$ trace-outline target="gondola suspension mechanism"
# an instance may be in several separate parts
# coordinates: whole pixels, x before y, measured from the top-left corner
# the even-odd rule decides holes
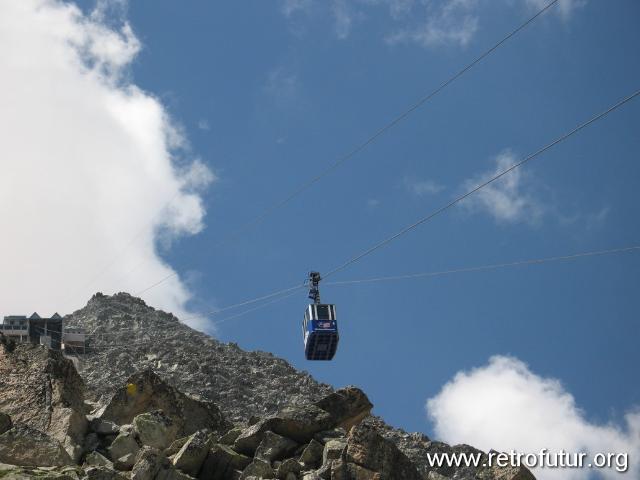
[[[332,360],[337,350],[339,338],[335,305],[331,304],[322,304],[320,298],[319,283],[322,279],[319,272],[310,272],[309,277],[309,284],[310,288],[308,297],[313,301],[305,310],[303,322],[303,337],[305,354],[306,360]]]

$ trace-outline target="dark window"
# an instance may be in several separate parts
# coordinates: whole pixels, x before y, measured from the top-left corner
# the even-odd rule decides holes
[[[317,308],[317,319],[320,320],[329,320],[330,318],[329,310],[329,306],[327,305],[318,305]]]

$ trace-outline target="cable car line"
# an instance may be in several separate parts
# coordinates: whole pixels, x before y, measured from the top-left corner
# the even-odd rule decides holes
[[[219,309],[201,313],[197,315],[187,317],[183,320],[198,318],[202,316],[215,315],[231,309],[256,303],[265,300],[271,299],[280,295],[291,293],[282,298],[285,298],[294,294],[301,288],[305,288],[305,284],[304,283],[276,291],[265,295],[241,302],[223,307]]]
[[[480,190],[506,175],[512,171],[524,165],[558,144],[566,140],[575,134],[609,114],[640,95],[640,89],[625,97],[602,112],[594,116],[570,130],[541,148],[482,183],[413,223],[405,227],[398,232],[381,241],[331,270],[323,276],[326,278],[335,274],[390,243],[396,239],[437,216],[451,208]]]
[[[560,0],[552,0],[524,22],[518,26],[481,54],[434,89],[411,105],[401,113],[380,128],[362,142],[336,160],[326,168],[294,190],[286,197],[268,207],[259,214],[246,222],[236,230],[219,241],[215,246],[219,246],[234,238],[252,226],[259,223],[272,213],[281,208],[326,176],[370,145],[380,137],[400,123],[442,91],[497,50],[556,4]],[[174,277],[178,276],[178,272],[173,272],[149,286],[135,293],[136,297],[146,292]]]
[[[640,245],[592,251],[559,256],[544,257],[510,262],[506,262],[438,271],[401,275],[328,282],[324,285],[331,286],[344,286],[380,282],[444,276],[461,273],[469,273],[504,268],[573,260],[592,257],[635,252],[640,252]],[[270,300],[254,307],[213,322],[214,326],[243,316],[297,294],[297,290],[304,287],[300,285],[294,289],[286,289],[248,301],[225,307],[219,311],[234,308],[239,305],[247,305],[269,297]],[[100,355],[113,350],[137,347],[157,343],[159,338],[124,344],[94,345],[89,348],[100,350],[95,355]],[[143,332],[142,328],[125,328],[105,333],[90,333],[85,335],[101,338],[105,336],[119,335],[125,332]],[[161,336],[160,340],[167,340],[184,335],[181,333]],[[58,332],[58,330],[49,330]]]
[[[328,282],[324,285],[331,286],[338,286],[417,278],[442,276],[461,273],[466,273],[511,267],[530,265],[572,260],[591,257],[633,252],[640,252],[640,245],[634,246],[592,251],[566,255],[530,259],[511,262],[507,262],[439,271],[403,275]],[[214,322],[212,323],[215,325],[243,316],[257,310],[295,295],[298,289],[305,287],[301,284],[300,286],[283,290],[251,300],[241,303],[245,305],[259,301],[258,299],[271,298],[270,301]],[[235,307],[242,304],[236,304],[223,308],[225,310]],[[278,297],[276,296],[280,294],[289,290],[288,294]]]
[[[304,183],[282,200],[267,208],[263,212],[240,227],[231,238],[243,231],[248,227],[263,220],[269,214],[285,205],[344,163],[373,143],[385,133],[394,127],[427,102],[491,54],[515,35],[525,28],[560,0],[553,0],[504,37],[494,45],[485,51],[471,62],[445,81],[432,91],[421,98],[404,111],[382,127],[364,141],[340,157],[325,169]]]
[[[569,255],[548,257],[502,263],[482,265],[473,267],[467,267],[448,270],[416,273],[411,274],[350,280],[329,282],[324,285],[339,286],[370,283],[411,279],[442,276],[460,273],[467,273],[492,270],[508,267],[524,266],[540,264],[552,262],[572,260],[581,258],[621,253],[635,252],[640,250],[640,245],[635,246],[589,252],[585,252]]]
[[[476,266],[429,272],[422,272],[411,274],[326,282],[326,286],[339,286],[370,283],[450,275],[454,274],[493,270],[502,268],[540,264],[584,258],[640,251],[640,245],[592,251],[559,256],[544,257]],[[242,316],[295,295],[299,289],[305,288],[305,283],[295,286],[280,290],[235,304],[228,305],[219,309],[180,319],[181,322],[203,316],[215,315],[236,308],[253,304],[265,300],[269,301],[244,311],[229,316],[213,322],[213,326]],[[120,335],[125,332],[139,332],[144,330],[139,327],[135,328],[125,328],[112,330],[108,332],[96,332],[84,334],[87,336],[99,337]],[[47,329],[52,332],[61,333],[56,329]]]
[[[272,299],[269,301],[249,309],[213,322],[213,325],[217,325],[225,322],[245,315],[254,311],[262,308],[285,299],[297,294],[297,289],[299,288],[303,288],[303,286],[300,286],[294,291],[282,296]]]
[[[511,267],[522,266],[572,260],[591,257],[633,252],[640,252],[640,245],[633,246],[585,252],[560,256],[544,257],[511,262],[507,262],[439,271],[429,272],[423,272],[414,274],[382,277],[358,279],[352,280],[327,282],[325,285],[330,286],[340,286],[387,281],[408,279],[430,277],[436,277],[461,273],[466,273]],[[296,294],[295,291],[284,296],[277,298],[248,310],[236,314],[213,323],[216,324],[242,316]]]

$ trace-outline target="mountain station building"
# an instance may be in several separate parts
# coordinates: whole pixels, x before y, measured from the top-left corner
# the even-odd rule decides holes
[[[86,335],[84,329],[77,327],[64,328],[64,320],[58,313],[54,313],[51,317],[45,318],[41,317],[38,313],[34,312],[31,316],[21,315],[11,315],[3,317],[3,322],[0,326],[0,333],[18,342],[44,345],[54,350],[69,350],[70,353],[84,353],[85,349]]]

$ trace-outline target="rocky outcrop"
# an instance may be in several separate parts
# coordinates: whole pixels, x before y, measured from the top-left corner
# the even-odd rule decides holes
[[[120,388],[100,416],[90,418],[90,431],[83,443],[87,449],[82,467],[77,467],[58,441],[26,425],[14,425],[0,436],[0,462],[11,464],[9,478],[27,479],[45,475],[34,467],[48,467],[47,478],[65,480],[122,480],[127,477],[136,480],[251,480],[268,479],[295,480],[411,480],[436,479],[529,480],[533,478],[528,471],[510,469],[467,471],[463,468],[432,470],[425,477],[411,460],[391,441],[385,438],[373,424],[364,421],[372,407],[366,395],[354,386],[340,389],[312,403],[284,407],[277,413],[244,427],[227,422],[206,404],[196,403],[200,409],[188,411],[183,406],[191,405],[185,396],[151,372],[146,371],[132,376],[124,387],[129,397],[123,397]],[[452,447],[431,441],[432,452],[469,448],[464,446]],[[194,424],[196,417],[203,422],[196,431],[185,437],[175,438]]]
[[[231,425],[225,420],[218,407],[211,402],[199,401],[184,394],[164,381],[149,368],[131,376],[123,386],[119,387],[99,416],[101,421],[110,421],[117,424],[131,424],[137,415],[155,411],[164,412],[160,414],[166,419],[165,428],[174,435],[182,436],[192,434],[201,429],[206,428],[214,431],[227,430]],[[150,424],[150,418],[139,419],[139,429],[145,423]]]
[[[389,427],[380,419],[371,415],[372,403],[356,386],[333,390],[266,353],[244,352],[233,345],[223,345],[178,323],[175,317],[149,308],[140,300],[121,294],[111,297],[96,295],[86,308],[68,318],[96,331],[93,347],[103,346],[102,333],[113,343],[135,342],[135,348],[110,349],[75,359],[90,386],[86,391],[72,364],[59,354],[40,347],[15,345],[0,337],[0,478],[7,480],[37,478],[68,480],[257,480],[267,478],[286,480],[425,480],[530,480],[534,477],[525,469],[477,467],[430,467],[425,460],[427,452],[478,452],[465,445],[451,446]],[[125,338],[114,338],[119,327],[128,327]],[[82,399],[87,392],[92,413]],[[146,337],[152,341],[137,346]],[[11,375],[18,371],[23,377]]]
[[[134,465],[135,459],[140,449],[140,445],[133,434],[130,430],[122,430],[108,448],[108,453],[116,468],[120,470],[129,470]]]
[[[192,397],[216,403],[227,419],[237,424],[246,424],[253,418],[264,418],[275,414],[287,405],[300,406],[322,399],[334,391],[330,386],[316,381],[306,372],[297,371],[285,361],[265,352],[246,352],[233,343],[222,343],[179,322],[175,316],[149,307],[141,300],[123,292],[112,296],[96,294],[85,307],[66,317],[65,321],[72,326],[81,326],[94,333],[89,340],[89,353],[80,359],[79,370],[97,401],[103,404],[108,402],[115,389],[125,385],[128,378],[136,372],[151,368],[169,384]],[[379,418],[370,415],[364,421],[372,425],[386,438],[392,441],[417,464],[423,473],[427,473],[423,452],[429,446],[429,439],[421,433],[410,433],[388,426]],[[112,344],[123,345],[117,349],[111,348]]]
[[[257,422],[240,433],[234,443],[234,448],[238,451],[245,454],[254,454],[269,431],[291,439],[301,443],[307,442],[312,439],[315,434],[342,426],[355,424],[362,420],[370,412],[372,405],[362,391],[354,387],[349,387],[333,393],[316,403],[302,406],[289,406],[272,416]]]
[[[393,443],[385,439],[369,425],[360,425],[353,428],[348,435],[344,457],[336,461],[332,468],[336,473],[337,479],[347,479],[352,478],[350,472],[364,470],[372,472],[379,472],[381,478],[392,480],[421,480],[421,476],[416,467]],[[331,456],[327,451],[327,457]]]
[[[233,478],[235,472],[244,470],[252,461],[252,459],[235,451],[230,446],[214,443],[210,449],[197,477],[202,480],[224,480],[229,478]]]
[[[60,352],[49,350],[45,347],[26,344],[20,344],[10,349],[0,347],[0,412],[10,415],[14,423],[29,426],[44,433],[60,442],[73,459],[77,460],[82,452],[82,445],[87,426],[86,418],[87,408],[84,402],[84,383],[70,360],[64,358]]]
[[[208,435],[206,431],[199,431],[192,434],[180,450],[175,455],[173,461],[174,466],[180,470],[192,476],[197,476],[208,454],[213,439]]]
[[[162,410],[154,410],[156,411],[142,413],[136,416],[133,421],[134,431],[140,442],[144,445],[161,450],[168,448],[175,440],[178,432],[178,427],[170,418],[166,416]]]
[[[273,414],[286,405],[301,405],[320,399],[333,391],[330,386],[317,382],[306,372],[298,371],[287,362],[266,352],[246,352],[233,343],[226,344],[188,327],[172,315],[149,307],[142,300],[125,293],[110,296],[95,294],[85,307],[64,318],[68,325],[84,327],[93,333],[88,344],[89,354],[82,356],[79,370],[97,400],[106,403],[116,389],[125,384],[127,379],[135,373],[150,368],[163,378],[166,382],[192,397],[208,400],[218,405],[227,419],[235,423],[247,422],[252,416],[265,417]],[[124,346],[113,350],[114,344]]]
[[[40,431],[32,428],[26,425],[17,425],[0,435],[0,463],[24,466],[58,466],[71,465],[74,463],[72,459],[59,441]]]

